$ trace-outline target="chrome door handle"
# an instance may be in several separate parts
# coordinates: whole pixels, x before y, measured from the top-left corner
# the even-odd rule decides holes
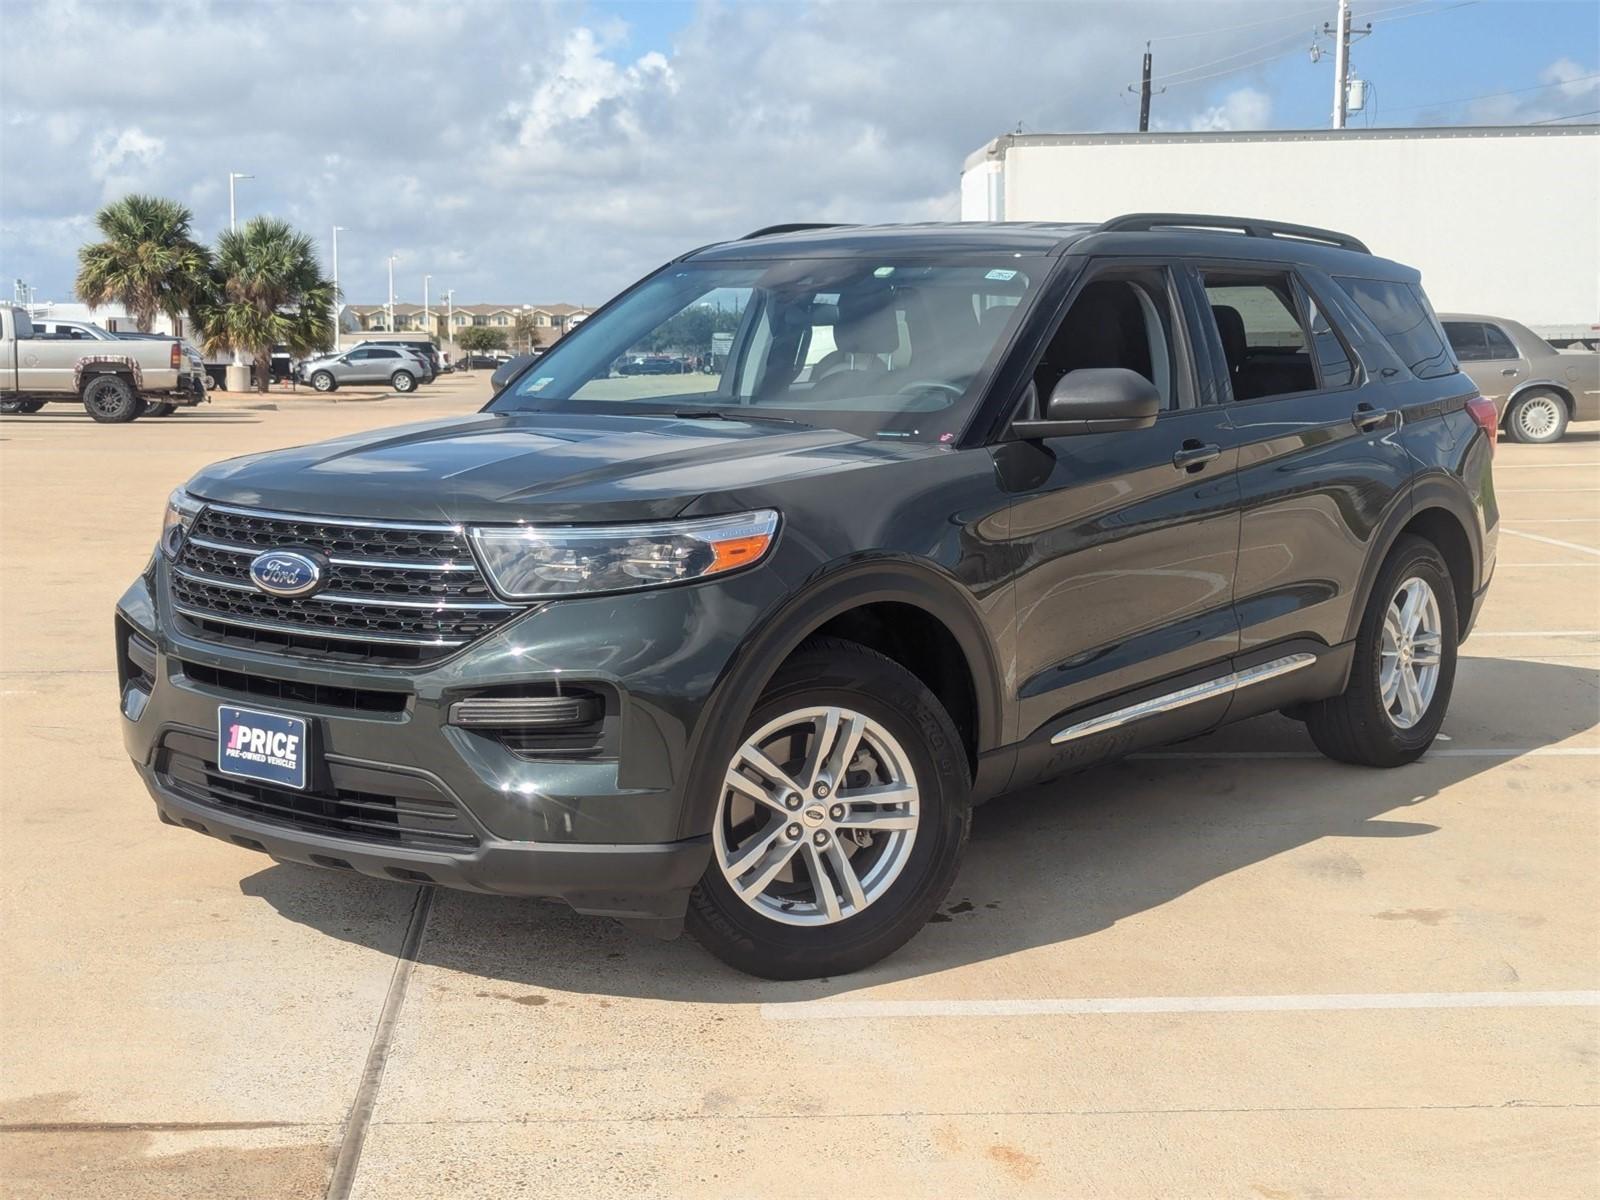
[[[1220,445],[1214,444],[1203,444],[1193,439],[1184,442],[1184,446],[1173,454],[1172,462],[1174,467],[1192,472],[1200,470],[1207,464],[1219,458],[1222,452]]]
[[[1376,409],[1366,405],[1361,405],[1353,415],[1351,419],[1356,428],[1365,431],[1370,430],[1387,422],[1392,414],[1388,410]]]
[[[1502,369],[1501,374],[1504,376],[1514,376],[1519,373],[1519,369],[1512,367]]]

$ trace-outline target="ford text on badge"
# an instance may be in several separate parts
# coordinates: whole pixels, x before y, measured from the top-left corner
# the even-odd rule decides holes
[[[218,767],[223,773],[302,790],[306,785],[306,722],[301,719],[221,705],[218,711]]]

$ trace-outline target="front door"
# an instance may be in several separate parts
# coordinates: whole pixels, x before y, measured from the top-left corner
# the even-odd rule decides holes
[[[1004,443],[997,455],[1003,482],[1017,491],[1010,518],[1017,556],[1015,679],[1022,740],[1046,741],[1091,715],[1226,675],[1239,638],[1232,597],[1239,533],[1235,447],[1225,411],[1197,381],[1180,282],[1166,266],[1092,265],[1044,353],[1031,386],[1043,398],[1065,373],[1081,368],[1124,367],[1146,376],[1163,392],[1163,410],[1149,429]],[[1185,726],[1204,729],[1226,710],[1226,697],[1185,705]]]

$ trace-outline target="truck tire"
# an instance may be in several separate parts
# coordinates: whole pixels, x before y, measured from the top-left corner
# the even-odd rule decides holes
[[[26,415],[35,413],[44,407],[46,401],[29,399],[10,398],[0,401],[0,414],[9,415]]]
[[[412,392],[416,386],[415,376],[411,372],[404,370],[396,370],[391,377],[390,382],[393,390],[402,394]]]
[[[858,643],[819,638],[803,647],[779,670],[749,717],[717,802],[711,862],[688,902],[687,925],[710,952],[737,969],[774,980],[829,977],[860,970],[898,949],[926,925],[954,881],[970,828],[970,779],[966,748],[947,712],[923,683],[902,666]]]
[[[1546,389],[1530,389],[1517,397],[1506,410],[1504,424],[1509,440],[1526,444],[1547,444],[1560,441],[1566,432],[1569,416],[1566,405],[1559,393]]]
[[[1379,573],[1359,629],[1347,689],[1338,696],[1304,706],[1304,721],[1317,748],[1336,761],[1376,767],[1397,767],[1416,761],[1430,748],[1444,720],[1453,685],[1459,633],[1455,594],[1447,565],[1433,543],[1408,534],[1399,539]]]
[[[103,423],[124,423],[132,421],[142,414],[145,408],[145,401],[138,395],[130,381],[120,375],[103,374],[92,377],[83,387],[82,397],[85,408],[95,421]]]
[[[171,416],[177,409],[177,405],[170,402],[157,402],[149,405],[143,415],[158,418]]]
[[[330,371],[320,370],[313,373],[310,380],[312,386],[318,393],[326,393],[335,390],[337,386],[337,381]]]

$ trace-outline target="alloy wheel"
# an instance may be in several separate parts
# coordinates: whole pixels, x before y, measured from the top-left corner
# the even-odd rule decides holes
[[[1414,575],[1400,584],[1385,614],[1381,643],[1379,681],[1382,704],[1391,722],[1399,729],[1410,729],[1423,719],[1431,704],[1439,681],[1443,639],[1443,630],[1438,601],[1429,583]]]
[[[747,905],[769,919],[792,925],[829,925],[857,915],[889,891],[907,863],[917,832],[920,806],[916,779],[904,747],[879,722],[847,707],[814,706],[787,713],[761,726],[740,747],[727,771],[713,834],[715,856],[727,884]]]

